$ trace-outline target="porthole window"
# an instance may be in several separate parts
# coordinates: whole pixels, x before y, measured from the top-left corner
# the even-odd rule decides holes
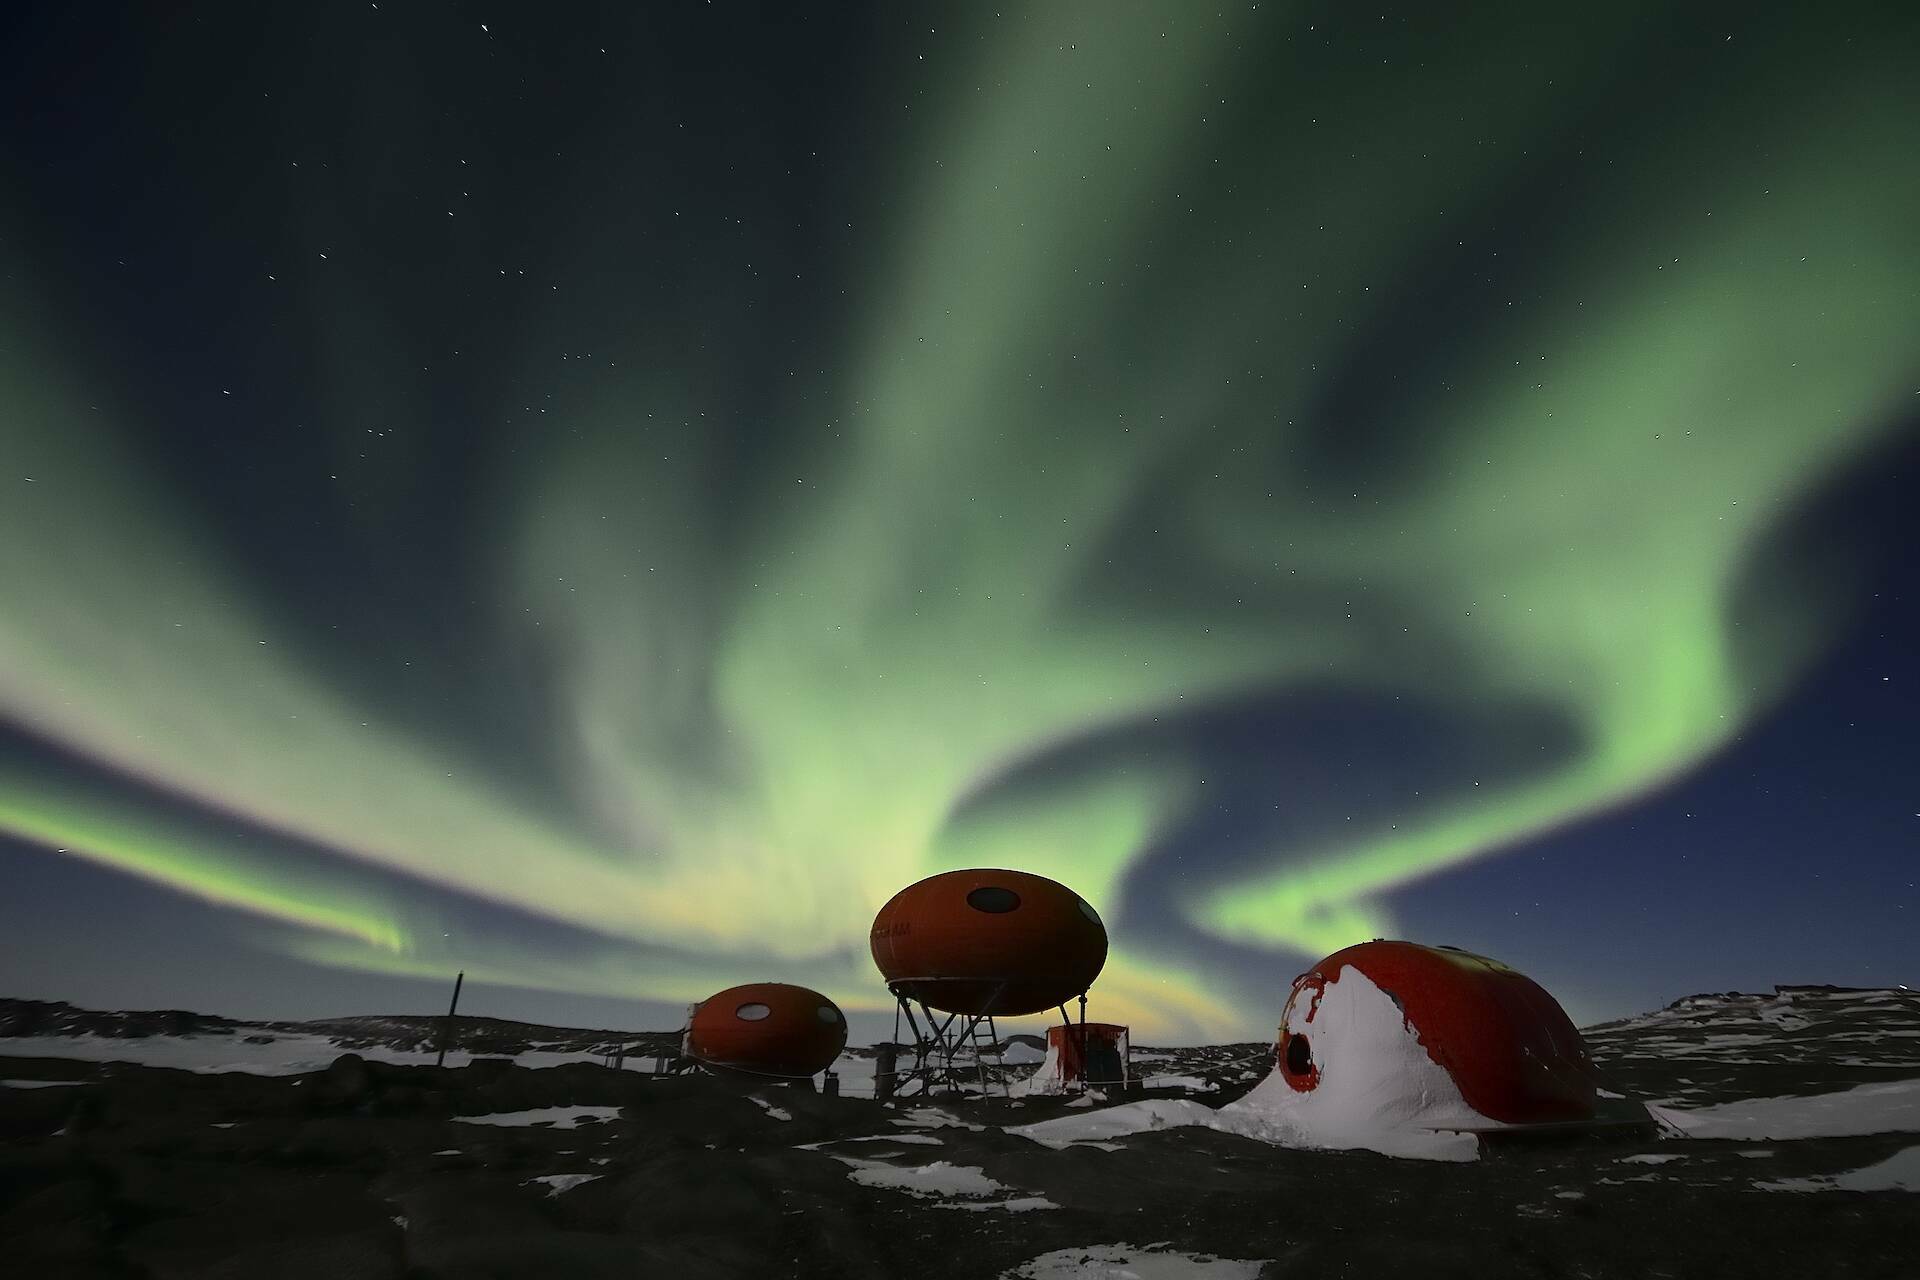
[[[1314,1069],[1310,1043],[1306,1036],[1296,1033],[1289,1037],[1285,1057],[1285,1068],[1288,1074],[1297,1077],[1304,1077]]]
[[[749,1021],[760,1021],[769,1017],[771,1010],[767,1004],[755,1002],[740,1004],[736,1009],[736,1016],[742,1020]]]
[[[1001,887],[983,887],[972,890],[965,899],[970,907],[983,912],[999,914],[1014,911],[1020,904],[1020,899],[1017,893],[1009,889]]]
[[[835,1007],[828,1005],[822,1005],[817,1008],[817,1016],[822,1023],[833,1024],[840,1021],[840,1013]]]
[[[1081,912],[1086,918],[1096,925],[1104,927],[1102,922],[1096,910],[1085,899],[1078,899],[1078,905]]]

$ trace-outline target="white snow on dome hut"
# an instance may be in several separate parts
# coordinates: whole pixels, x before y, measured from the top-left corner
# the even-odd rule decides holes
[[[1299,1092],[1277,1070],[1242,1099],[1221,1109],[1222,1128],[1288,1146],[1371,1149],[1387,1154],[1446,1159],[1473,1159],[1478,1141],[1467,1131],[1498,1126],[1468,1105],[1452,1076],[1432,1059],[1395,1001],[1351,964],[1323,987],[1316,1009],[1303,1000],[1288,1006],[1284,1030],[1309,1037],[1318,1077],[1316,1088]]]

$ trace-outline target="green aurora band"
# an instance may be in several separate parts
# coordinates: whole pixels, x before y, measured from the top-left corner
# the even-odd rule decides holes
[[[1390,931],[1381,894],[1644,794],[1708,758],[1784,690],[1840,622],[1832,607],[1734,624],[1753,557],[1798,504],[1881,440],[1911,404],[1920,331],[1920,189],[1908,154],[1915,89],[1896,49],[1860,48],[1848,67],[1792,64],[1789,50],[1748,52],[1656,129],[1594,157],[1549,193],[1558,214],[1525,253],[1524,291],[1462,291],[1424,369],[1407,372],[1368,431],[1402,453],[1344,474],[1319,453],[1326,382],[1500,203],[1545,181],[1549,156],[1618,89],[1608,51],[1628,48],[1647,19],[1625,7],[1559,31],[1461,34],[1485,59],[1404,58],[1381,95],[1346,89],[1287,15],[1052,4],[983,26],[973,64],[949,70],[904,142],[853,333],[817,443],[724,522],[701,506],[702,437],[732,410],[665,365],[572,408],[508,496],[497,551],[499,640],[536,650],[554,673],[551,730],[574,790],[535,807],[313,676],[186,505],[155,489],[138,456],[139,408],[91,401],[86,370],[33,335],[17,293],[4,313],[0,591],[17,606],[0,618],[0,713],[51,742],[237,821],[224,835],[32,773],[0,774],[0,829],[289,926],[276,945],[328,963],[408,975],[451,968],[536,987],[679,999],[783,967],[856,1008],[885,999],[863,956],[871,914],[903,883],[952,865],[1011,864],[1066,880],[1113,917],[1129,865],[1205,785],[1196,767],[1144,756],[1043,788],[996,788],[1054,746],[1247,692],[1336,682],[1443,708],[1551,706],[1579,732],[1571,759],[1204,882],[1179,907],[1203,931],[1309,955]],[[1243,976],[1208,973],[1122,935],[1100,992],[1109,1013],[1154,1030],[1245,1031],[1228,998]],[[444,943],[433,919],[386,900],[392,872],[602,934],[600,953],[564,959],[480,937]],[[1119,571],[1113,534],[1150,496],[1167,561],[1144,568],[1169,588],[1192,572],[1234,587],[1204,608],[1111,608],[1088,587]],[[278,832],[340,855],[294,874],[261,832]],[[680,960],[633,959],[623,941],[670,949]],[[1535,72],[1482,77],[1509,56]]]

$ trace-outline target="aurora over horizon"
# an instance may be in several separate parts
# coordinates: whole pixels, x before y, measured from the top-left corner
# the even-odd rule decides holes
[[[1091,1007],[1151,1038],[1269,1035],[1288,981],[1316,956],[1374,936],[1454,943],[1515,962],[1588,1017],[1740,983],[1913,981],[1920,966],[1915,482],[1920,476],[1920,12],[1889,4],[1787,14],[1623,4],[1566,13],[1261,3],[796,9],[703,3],[538,12],[465,4],[131,11],[117,29],[51,4],[9,13],[0,238],[0,858],[7,994],[288,1014],[428,1008],[457,969],[511,1015],[581,1024],[767,977],[813,985],[854,1011],[886,1006],[865,935],[893,891],[935,870],[1007,865],[1064,880],[1100,909],[1115,943]]]

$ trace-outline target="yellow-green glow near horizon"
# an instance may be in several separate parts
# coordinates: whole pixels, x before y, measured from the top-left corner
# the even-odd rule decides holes
[[[40,779],[13,795],[0,790],[0,832],[55,847],[60,852],[137,872],[157,882],[221,905],[236,907],[280,921],[368,946],[383,954],[399,953],[406,946],[399,928],[370,896],[332,883],[284,876],[263,881],[247,852],[224,848],[201,831],[171,831],[155,814],[118,812],[123,806],[111,794],[62,795],[58,785]]]
[[[572,788],[537,811],[307,671],[268,601],[250,599],[191,509],[142,475],[140,407],[89,397],[87,358],[39,339],[18,296],[2,304],[0,594],[17,603],[0,616],[0,715],[145,784],[336,854],[329,874],[292,876],[269,847],[181,830],[173,822],[0,774],[0,829],[303,929],[287,949],[331,964],[404,974],[445,969],[440,939],[381,903],[378,874],[398,873],[606,936],[599,955],[571,959],[462,938],[460,961],[500,982],[677,999],[765,971],[772,956],[854,1008],[884,999],[863,955],[872,912],[905,882],[952,865],[1012,864],[1070,882],[1114,920],[1127,868],[1206,785],[1196,764],[1155,755],[996,798],[996,785],[1056,746],[1256,690],[1340,683],[1443,708],[1552,707],[1578,734],[1571,758],[1405,815],[1393,830],[1284,852],[1179,904],[1209,934],[1316,955],[1389,930],[1381,893],[1642,794],[1706,759],[1784,689],[1833,624],[1824,616],[1761,618],[1735,651],[1735,593],[1780,521],[1910,410],[1920,333],[1910,71],[1889,53],[1810,71],[1761,102],[1764,58],[1714,107],[1598,159],[1527,251],[1539,267],[1523,297],[1470,294],[1440,313],[1478,339],[1368,434],[1406,453],[1355,464],[1350,484],[1315,459],[1326,381],[1434,270],[1430,255],[1473,238],[1475,209],[1521,192],[1574,119],[1608,91],[1606,59],[1571,55],[1630,42],[1628,10],[1530,45],[1534,64],[1567,58],[1564,74],[1480,78],[1445,58],[1404,67],[1393,99],[1344,100],[1307,49],[1273,43],[1284,17],[1056,4],[992,25],[904,145],[857,299],[836,405],[792,430],[821,440],[717,541],[684,467],[708,408],[673,367],[567,414],[508,485],[496,557],[500,638],[538,650],[552,670],[551,741]],[[1241,1030],[1213,975],[1120,935],[1106,991],[1135,1025]],[[1233,584],[1208,610],[1102,605],[1086,588],[1115,572],[1113,535],[1148,498],[1171,558],[1148,573]],[[1768,152],[1721,152],[1717,141],[1741,112]],[[625,959],[622,940],[678,952],[675,963]],[[1392,601],[1395,626],[1341,602]],[[1252,91],[1274,76],[1299,85],[1294,99]]]

